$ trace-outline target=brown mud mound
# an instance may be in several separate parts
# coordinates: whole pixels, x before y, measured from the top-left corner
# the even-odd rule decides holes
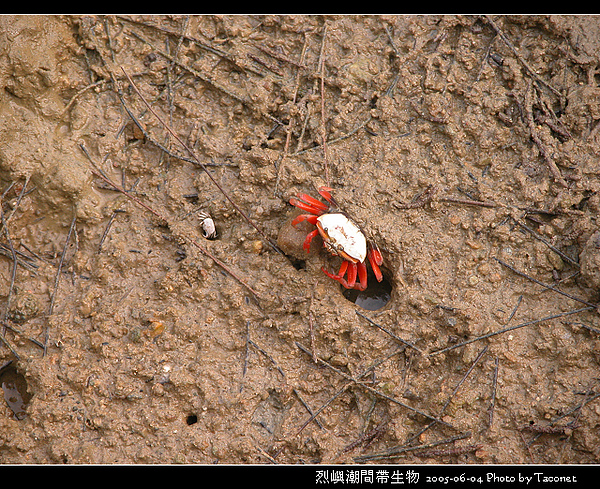
[[[594,305],[598,298],[600,253],[597,218],[599,209],[600,19],[583,17],[225,16],[187,17],[2,17],[0,21],[0,164],[2,224],[0,267],[0,376],[7,401],[0,412],[0,460],[5,463],[319,463],[323,462],[476,463],[595,463],[599,460],[600,388],[598,378],[600,319]],[[350,301],[320,269],[336,270],[340,262],[315,244],[308,256],[300,247],[306,233],[289,230],[289,219],[297,213],[286,201],[297,192],[313,193],[323,183],[334,188],[335,197],[381,248],[391,293],[386,306],[370,311]],[[155,111],[199,158],[196,162],[144,104],[126,74]],[[218,236],[208,241],[202,234],[203,211],[215,220]]]

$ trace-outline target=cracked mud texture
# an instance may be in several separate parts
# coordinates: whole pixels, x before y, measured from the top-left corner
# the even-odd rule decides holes
[[[426,445],[464,435],[463,439],[428,450],[412,450],[382,461],[404,463],[597,463],[600,456],[599,316],[596,309],[565,315],[598,300],[600,249],[597,218],[599,209],[600,19],[581,16],[519,16],[484,18],[469,16],[237,16],[173,17],[1,16],[0,25],[0,174],[4,225],[0,261],[0,311],[3,321],[0,361],[25,378],[26,415],[18,421],[6,402],[0,410],[0,460],[4,463],[366,463],[408,443]],[[300,247],[305,233],[289,233],[289,221],[298,211],[286,202],[297,192],[315,193],[322,184],[333,186],[335,197],[383,250],[385,275],[394,286],[387,306],[370,312],[345,299],[339,285],[321,273],[322,266],[335,271],[340,262],[315,244],[307,256]],[[192,149],[217,182],[273,243],[280,242],[288,255],[280,254],[236,211],[198,164],[165,154],[155,143],[191,160],[126,81],[122,67],[158,113]],[[200,211],[209,212],[217,223],[218,239],[202,238]],[[118,192],[95,174],[94,165],[160,217]],[[435,354],[430,354],[477,337],[529,322],[534,323]],[[430,420],[415,410],[442,420],[421,433]],[[530,280],[527,276],[566,292],[568,297]],[[125,107],[139,120],[146,134],[134,125]],[[319,416],[300,430],[310,417],[306,405]],[[244,285],[208,256],[218,258]]]

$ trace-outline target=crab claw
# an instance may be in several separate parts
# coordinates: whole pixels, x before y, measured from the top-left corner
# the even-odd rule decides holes
[[[383,262],[383,258],[381,253],[377,245],[373,243],[372,245],[371,243],[371,253],[375,262],[377,265],[381,265]]]
[[[295,197],[290,198],[289,203],[294,206],[318,216],[324,213],[329,209],[329,205],[326,204],[306,194],[300,193]]]
[[[373,244],[369,249],[368,253],[368,257],[371,267],[376,278],[379,283],[383,280],[383,275],[381,271],[380,266],[383,262],[383,258],[381,253],[377,245]]]
[[[318,229],[315,229],[307,235],[303,245],[304,250],[308,253],[310,252],[310,245],[313,239],[318,233]]]
[[[329,202],[332,202],[332,196],[330,192],[334,189],[330,188],[332,187],[322,186],[318,189],[319,194]]]
[[[294,227],[301,222],[306,220],[307,221],[312,225],[316,225],[318,216],[314,215],[306,214],[301,214],[292,220],[292,224]]]

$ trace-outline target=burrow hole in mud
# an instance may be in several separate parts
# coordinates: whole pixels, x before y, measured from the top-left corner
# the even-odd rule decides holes
[[[370,269],[368,270],[367,287],[363,292],[355,289],[348,289],[341,287],[342,293],[346,299],[354,303],[365,310],[377,310],[383,308],[390,300],[393,287],[391,282],[387,277],[391,275],[388,271],[382,268],[383,276],[383,280],[379,283]]]
[[[14,419],[19,420],[25,419],[26,414],[26,407],[32,396],[27,390],[27,383],[24,375],[22,375],[12,361],[10,361],[0,367],[0,386],[2,389],[5,401],[13,412]]]
[[[196,414],[189,414],[186,418],[186,423],[189,427],[190,426],[197,423],[198,422],[198,418]]]

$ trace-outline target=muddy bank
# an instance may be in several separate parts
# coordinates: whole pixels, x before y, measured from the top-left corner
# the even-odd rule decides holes
[[[7,463],[339,463],[382,461],[404,463],[597,463],[599,456],[598,362],[600,319],[593,306],[598,298],[598,156],[600,23],[596,17],[233,16],[169,17],[2,16],[0,20],[0,169],[3,223],[0,263],[1,365],[26,406],[16,417],[9,401],[0,409],[0,461]],[[323,183],[333,187],[336,198],[382,249],[384,274],[392,289],[386,306],[373,312],[350,301],[320,269],[336,270],[341,262],[317,245],[306,255],[301,245],[308,228],[294,235],[288,225],[297,212],[287,200],[298,191],[313,194]],[[125,77],[124,70],[159,115],[200,160],[192,159],[145,105]],[[218,236],[208,241],[202,234],[203,211],[215,220]],[[452,439],[456,441],[395,455],[400,446],[437,444]],[[259,233],[217,188],[216,182],[263,234]]]

